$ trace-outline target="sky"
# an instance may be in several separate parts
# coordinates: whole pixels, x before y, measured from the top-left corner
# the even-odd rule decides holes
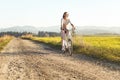
[[[22,26],[26,25],[38,27],[43,27],[60,25],[60,19],[61,19],[64,12],[66,11],[69,13],[69,17],[72,23],[76,26],[112,26],[116,26],[120,27],[120,0],[0,0],[0,28],[3,28],[15,26]]]

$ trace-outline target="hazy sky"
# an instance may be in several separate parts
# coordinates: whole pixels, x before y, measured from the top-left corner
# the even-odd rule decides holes
[[[69,17],[74,24],[78,26],[120,26],[120,0],[0,0],[0,28],[3,27],[8,27],[15,26],[20,25],[18,26],[29,25],[38,27],[45,26],[51,26],[60,25],[60,20],[62,16],[64,11],[68,11],[70,15],[70,17]]]

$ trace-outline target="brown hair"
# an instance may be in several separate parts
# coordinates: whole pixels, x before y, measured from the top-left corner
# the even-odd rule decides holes
[[[65,15],[68,13],[66,12],[63,13],[63,18],[65,18]]]

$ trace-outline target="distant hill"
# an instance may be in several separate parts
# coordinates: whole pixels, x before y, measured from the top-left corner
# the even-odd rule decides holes
[[[104,34],[102,33],[108,34],[106,33],[115,34],[120,34],[120,27],[106,27],[100,26],[102,27],[98,26],[99,27],[95,26],[77,26],[76,28],[76,32],[79,34]],[[27,26],[13,26],[15,27],[5,28],[0,29],[0,32],[5,32],[9,31],[18,32],[29,32],[36,33],[37,35],[38,31],[56,32],[60,32],[60,26],[56,26],[42,27]]]
[[[102,27],[98,26],[100,27],[94,26],[77,26],[76,28],[76,32],[79,34],[97,34],[101,33],[99,34],[104,33],[116,34],[120,34],[120,27],[106,27],[100,26]],[[51,26],[49,27],[40,27],[39,30],[43,31],[56,32],[60,32],[60,26]]]
[[[27,32],[38,33],[39,30],[35,27],[31,26],[13,26],[15,27],[6,28],[2,28],[0,31],[1,32],[6,32],[10,31],[15,32]]]
[[[38,30],[42,31],[55,32],[60,32],[60,26],[50,26],[48,27],[39,27]]]
[[[104,33],[107,34],[105,33],[116,34],[120,34],[120,27],[103,27],[89,26],[78,26],[77,29],[77,33],[82,34],[100,34]]]

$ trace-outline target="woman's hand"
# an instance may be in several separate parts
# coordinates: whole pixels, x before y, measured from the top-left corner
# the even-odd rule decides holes
[[[71,25],[74,30],[75,30],[75,27],[72,23]]]

